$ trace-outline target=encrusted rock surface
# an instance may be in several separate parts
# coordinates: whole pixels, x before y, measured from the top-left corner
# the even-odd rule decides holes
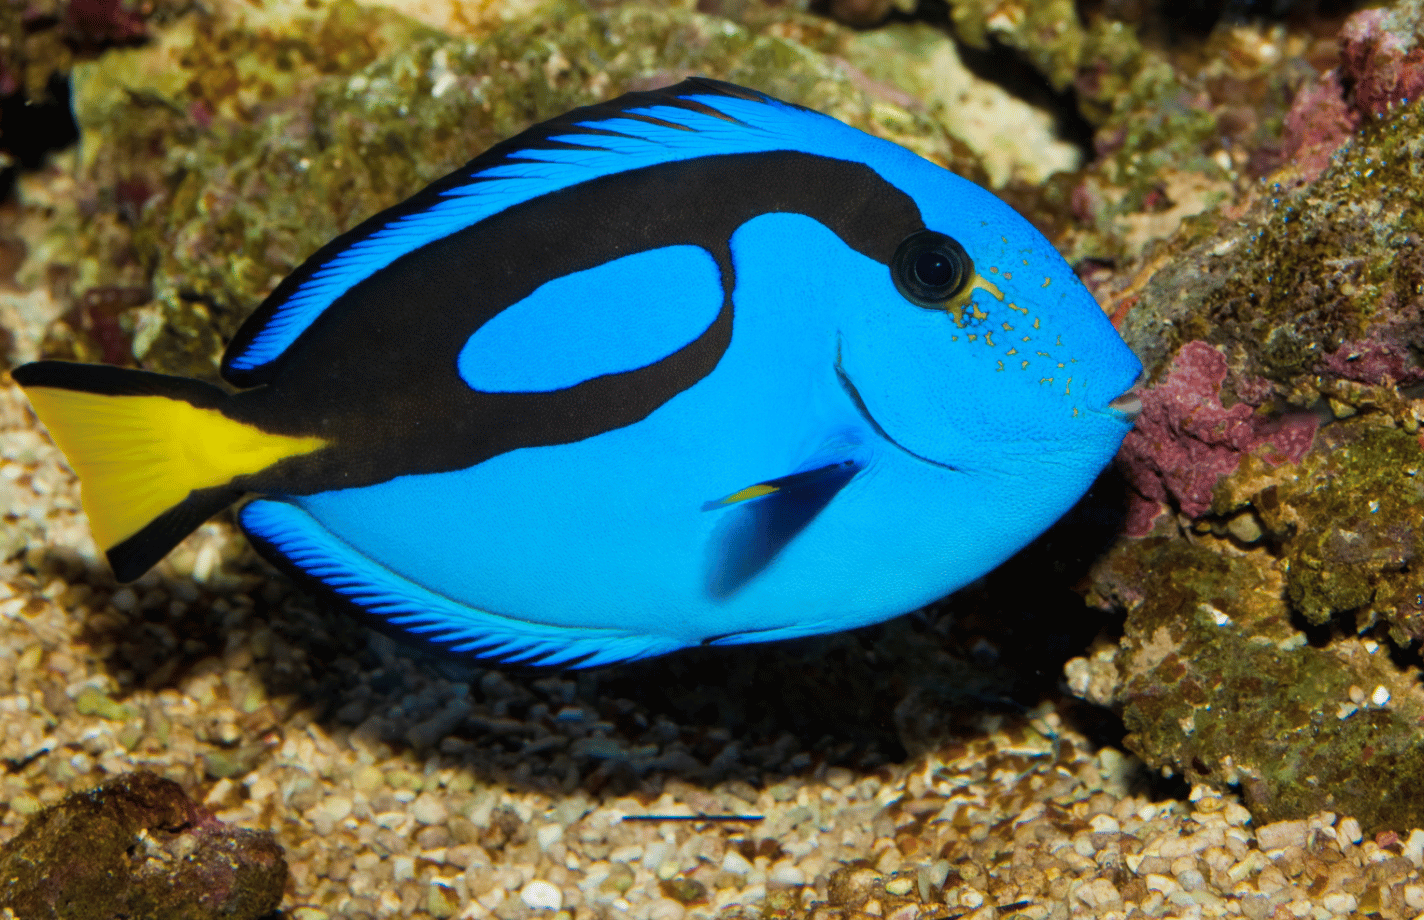
[[[383,5],[270,3],[32,5],[43,20],[1,19],[0,85],[71,67],[82,145],[22,179],[0,216],[0,366],[46,353],[211,376],[224,338],[283,274],[328,238],[540,117],[697,71],[752,84],[897,140],[999,190],[1054,236],[1093,286],[1152,372],[1141,425],[1124,452],[1128,532],[1088,575],[1087,563],[1119,530],[1109,482],[1073,521],[976,588],[912,619],[796,646],[717,651],[582,675],[510,674],[406,652],[299,594],[261,565],[225,521],[211,522],[136,586],[115,587],[86,533],[73,480],[8,383],[0,394],[0,837],[65,793],[141,767],[180,781],[226,822],[273,831],[293,866],[286,910],[294,920],[352,917],[646,918],[1080,916],[1415,917],[1424,909],[1418,643],[1424,624],[1418,472],[1421,368],[1419,121],[1419,3],[1304,24],[1236,23],[1173,45],[1140,28],[1131,3],[955,2],[951,15],[854,33],[792,4],[723,0],[661,4],[410,2]],[[1166,801],[1087,709],[1053,697],[1052,679],[1104,618],[1114,625],[1066,670],[1072,691],[1117,713],[1147,766],[1191,781],[1188,800]],[[1079,141],[1053,140],[1052,115],[966,74],[977,52],[1009,49],[1042,79]],[[63,29],[77,6],[144,33],[104,32],[87,45]],[[753,814],[747,821],[636,820]],[[39,68],[46,41],[66,50]]]
[[[1284,143],[1295,159],[1228,208],[1185,229],[1117,278],[1110,299],[1126,337],[1152,372],[1141,422],[1125,443],[1121,463],[1135,493],[1126,530],[1142,538],[1118,543],[1092,577],[1092,601],[1126,613],[1122,636],[1071,665],[1074,690],[1121,711],[1130,733],[1127,744],[1155,768],[1224,787],[1237,785],[1261,819],[1294,818],[1322,808],[1351,813],[1370,831],[1424,822],[1424,745],[1417,731],[1424,708],[1418,651],[1424,614],[1424,497],[1418,385],[1424,377],[1424,111],[1418,103],[1420,3],[1355,14],[1341,32],[1339,66],[1303,88],[1291,111]]]
[[[146,772],[118,776],[93,790],[74,794],[34,814],[20,832],[0,846],[0,909],[6,916],[31,920],[106,920],[123,917],[160,917],[166,920],[254,920],[277,909],[288,875],[281,849],[269,833],[230,827],[217,820],[211,812],[189,799],[178,784]]]

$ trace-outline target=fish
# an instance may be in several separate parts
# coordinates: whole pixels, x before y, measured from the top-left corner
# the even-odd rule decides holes
[[[397,634],[489,661],[577,668],[641,659],[691,647],[762,642],[846,630],[912,612],[981,577],[1041,533],[1085,493],[1132,427],[1141,365],[1064,259],[1032,225],[991,193],[900,146],[757,91],[698,77],[658,90],[635,92],[537,124],[323,246],[275,287],[229,342],[219,368],[225,386],[131,368],[40,360],[11,372],[79,478],[85,515],[119,582],[138,578],[204,521],[230,506],[251,544],[279,569]]]

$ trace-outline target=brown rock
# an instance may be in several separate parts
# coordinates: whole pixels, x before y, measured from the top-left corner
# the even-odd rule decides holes
[[[129,773],[87,792],[73,794],[35,816],[19,834],[0,848],[0,906],[25,919],[106,920],[123,917],[162,917],[168,920],[245,920],[262,916],[278,908],[288,871],[281,849],[269,833],[229,827],[188,797],[177,783],[149,773]]]

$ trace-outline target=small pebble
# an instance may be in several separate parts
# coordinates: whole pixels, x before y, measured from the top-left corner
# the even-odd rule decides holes
[[[647,920],[680,920],[684,917],[686,910],[683,905],[670,898],[663,897],[652,901],[647,908]]]
[[[1303,820],[1277,822],[1260,827],[1257,831],[1257,838],[1260,848],[1267,851],[1279,849],[1294,845],[1302,846],[1306,843],[1307,833],[1307,822]]]
[[[721,866],[722,871],[735,875],[742,876],[747,874],[752,868],[752,864],[745,859],[738,851],[729,848],[724,855]]]
[[[1355,896],[1346,892],[1333,892],[1325,895],[1323,899],[1322,904],[1326,909],[1336,914],[1348,914],[1354,912],[1358,906],[1358,902]]]
[[[540,880],[534,880],[525,885],[520,892],[520,899],[532,910],[558,910],[562,907],[563,901],[562,893],[558,887],[546,881]]]
[[[536,840],[541,851],[546,851],[563,836],[564,828],[560,825],[551,823],[540,826],[536,834]]]
[[[440,799],[430,793],[422,793],[411,803],[410,812],[416,821],[424,825],[435,825],[444,824],[449,818],[449,811]]]
[[[904,877],[900,877],[891,880],[885,884],[885,889],[887,893],[897,896],[904,896],[909,894],[914,888],[914,883],[911,879]]]

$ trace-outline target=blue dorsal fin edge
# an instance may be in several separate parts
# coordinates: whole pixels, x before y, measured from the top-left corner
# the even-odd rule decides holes
[[[378,621],[450,651],[506,663],[586,668],[663,655],[687,645],[672,636],[652,636],[611,629],[574,628],[524,621],[467,606],[417,585],[370,559],[322,527],[316,519],[292,502],[257,498],[239,512],[240,523],[254,545],[273,562],[321,584]]]
[[[635,169],[705,156],[794,150],[863,161],[865,156],[846,153],[847,141],[866,136],[822,114],[734,85],[696,76],[666,89],[626,94],[608,102],[573,110],[498,144],[398,205],[379,213],[326,244],[281,282],[235,334],[225,353],[221,370],[224,379],[238,388],[269,383],[283,354],[344,294],[403,256],[517,205],[593,179]]]

